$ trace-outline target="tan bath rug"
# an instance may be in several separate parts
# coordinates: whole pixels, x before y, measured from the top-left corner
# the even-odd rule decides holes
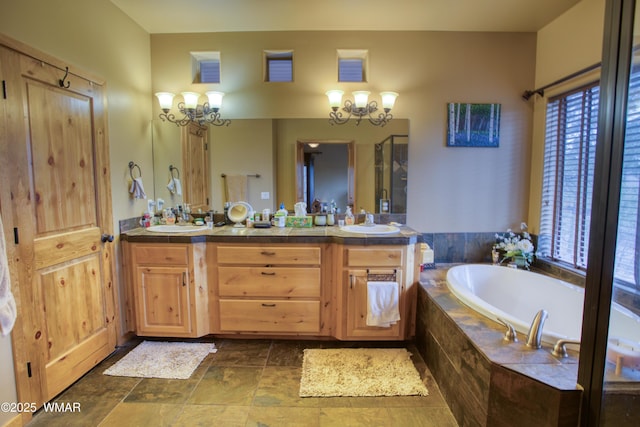
[[[378,349],[359,348],[355,349],[305,349],[299,395],[303,397],[360,396],[383,396],[428,395],[428,392],[410,358],[410,353],[405,349]]]
[[[151,341],[144,341],[126,355],[113,366],[104,371],[104,375],[149,378],[188,379],[201,362],[208,354],[217,352],[216,346],[212,343],[159,342]]]

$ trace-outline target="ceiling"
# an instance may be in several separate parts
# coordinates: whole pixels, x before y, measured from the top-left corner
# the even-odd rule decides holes
[[[338,0],[110,0],[149,33],[178,33],[256,31],[348,30],[369,31],[461,31],[536,32],[554,19],[579,2],[578,0]]]

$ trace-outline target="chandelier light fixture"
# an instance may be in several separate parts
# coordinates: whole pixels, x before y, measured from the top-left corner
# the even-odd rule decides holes
[[[185,126],[192,122],[204,126],[210,124],[216,126],[227,126],[232,122],[228,119],[222,119],[219,112],[224,94],[224,92],[210,91],[205,93],[209,101],[201,105],[197,104],[201,94],[194,92],[182,92],[183,102],[178,102],[178,110],[184,116],[180,119],[176,119],[175,115],[170,112],[175,94],[167,92],[159,92],[155,94],[158,99],[163,112],[158,116],[164,121],[168,121],[179,126]]]
[[[385,126],[393,117],[390,112],[399,93],[394,92],[380,92],[383,111],[378,113],[378,103],[375,101],[368,101],[370,91],[356,91],[352,93],[354,101],[347,99],[342,107],[342,97],[345,91],[339,90],[331,90],[326,92],[331,109],[329,122],[333,124],[346,124],[353,115],[357,126],[363,118],[367,118],[370,123],[376,126]],[[343,118],[343,110],[347,115]]]

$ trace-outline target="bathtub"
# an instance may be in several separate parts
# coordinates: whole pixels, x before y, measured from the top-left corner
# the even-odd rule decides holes
[[[584,289],[552,277],[528,271],[499,266],[480,264],[467,264],[450,268],[447,273],[447,285],[451,292],[466,305],[481,314],[493,320],[501,318],[513,325],[517,331],[526,335],[536,313],[544,308],[549,315],[544,325],[542,337],[542,341],[552,345],[559,339],[580,341],[583,312]],[[636,364],[640,365],[640,318],[617,303],[613,302],[609,336],[609,353],[613,358],[618,353],[626,356],[625,366]],[[630,359],[638,357],[637,362]]]

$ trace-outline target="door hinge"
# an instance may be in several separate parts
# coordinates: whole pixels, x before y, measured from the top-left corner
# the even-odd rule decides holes
[[[6,81],[4,79],[2,82],[2,86],[3,98],[6,99],[7,99],[6,85]]]
[[[14,227],[14,242],[16,245],[19,244],[19,239],[18,228],[16,227]]]
[[[205,143],[204,145],[204,149],[207,150],[208,150],[208,143]]]
[[[32,376],[31,363],[29,362],[27,362],[27,374],[30,379]]]
[[[206,204],[209,205],[209,199],[207,196],[206,200]]]

